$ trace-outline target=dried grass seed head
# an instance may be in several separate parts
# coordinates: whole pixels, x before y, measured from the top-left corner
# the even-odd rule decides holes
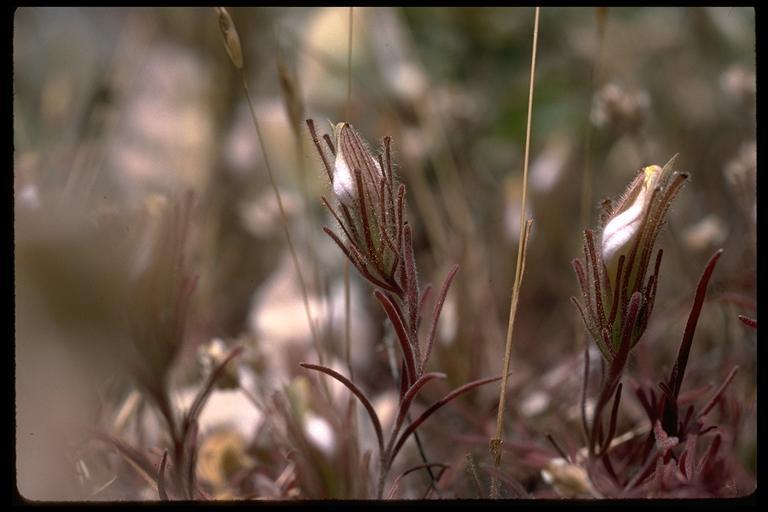
[[[215,7],[218,15],[219,27],[223,36],[226,50],[233,64],[238,70],[242,70],[243,66],[243,59],[239,35],[230,15],[225,7]]]

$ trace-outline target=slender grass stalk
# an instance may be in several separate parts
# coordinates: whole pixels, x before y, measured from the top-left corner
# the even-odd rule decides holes
[[[607,15],[607,8],[597,8],[597,43],[591,67],[588,92],[586,118],[584,152],[584,167],[582,177],[581,195],[580,216],[580,226],[584,227],[590,224],[590,218],[589,220],[592,199],[591,164],[591,153],[593,129],[590,119],[590,114],[592,101],[598,80],[603,51],[606,21]]]
[[[523,183],[521,205],[521,220],[515,278],[513,285],[508,326],[506,338],[505,355],[500,390],[496,435],[490,442],[490,452],[494,462],[494,467],[499,468],[501,461],[504,413],[506,397],[506,391],[511,353],[513,331],[525,261],[525,251],[532,221],[526,218],[526,200],[528,169],[530,149],[530,140],[534,84],[539,22],[540,8],[536,7],[535,12],[530,76],[528,106],[523,174]],[[494,476],[491,482],[491,498],[499,498],[500,481]]]
[[[353,29],[354,11],[354,7],[350,6],[349,11],[348,47],[347,64],[347,91],[346,114],[347,121],[351,118],[351,108],[352,86],[352,72],[351,68],[352,64]]]
[[[309,302],[306,283],[298,259],[292,239],[286,214],[284,208],[280,192],[276,185],[260,127],[252,101],[243,69],[240,70],[242,87],[248,103],[251,116],[256,132],[269,180],[277,201],[280,213],[281,222],[293,263],[297,273],[301,290],[306,315],[320,363],[324,364],[323,352],[319,340],[315,323],[312,317]]]
[[[306,283],[298,259],[291,235],[287,218],[280,193],[275,181],[267,151],[247,83],[241,47],[238,34],[229,14],[225,8],[218,7],[217,11],[221,31],[224,38],[225,46],[232,62],[240,76],[243,90],[248,104],[251,117],[254,126],[269,180],[278,204],[282,226],[292,260],[298,277],[305,311],[312,337],[320,364],[324,364],[323,353],[316,326],[311,314]],[[323,388],[329,401],[332,399],[326,382],[323,379]]]
[[[351,314],[350,281],[349,261],[345,258],[343,264],[344,310],[344,336],[345,358],[349,373],[350,379],[354,381],[354,373],[351,355]],[[347,121],[351,120],[352,104],[352,66],[354,7],[349,6],[348,29],[347,79],[347,92],[345,112],[345,116]],[[353,439],[358,442],[358,434],[356,417],[356,403],[353,396],[349,396],[348,409],[353,412],[349,428],[354,431]]]
[[[590,211],[592,200],[592,157],[591,153],[593,136],[593,129],[590,117],[592,101],[598,80],[600,66],[602,59],[606,20],[607,16],[607,8],[596,8],[596,15],[597,43],[591,66],[586,107],[584,153],[584,166],[582,176],[580,208],[580,225],[582,229],[590,224]],[[585,330],[580,327],[580,321],[577,315],[576,326],[576,347],[587,346],[589,342],[586,338]],[[586,397],[586,388],[582,394]],[[586,427],[584,433],[586,443]],[[588,353],[584,356],[589,358]]]
[[[296,73],[289,71],[281,46],[277,28],[273,26],[276,54],[277,72],[289,122],[295,144],[298,164],[296,168],[296,178],[301,187],[305,209],[310,219],[314,220],[315,216],[310,190],[301,126],[304,115],[304,107],[301,97],[300,84]],[[303,237],[303,242],[309,258],[312,262],[313,281],[316,294],[320,295],[324,290],[320,276],[319,261],[312,234],[308,234]],[[326,303],[330,302],[327,295],[323,293]]]
[[[349,261],[344,258],[344,300],[345,322],[345,356],[350,376],[354,381],[354,375],[351,360],[351,324],[350,291],[350,282]],[[349,20],[347,72],[347,87],[346,118],[348,122],[351,117],[352,79],[352,58],[354,7],[350,6],[349,11]]]

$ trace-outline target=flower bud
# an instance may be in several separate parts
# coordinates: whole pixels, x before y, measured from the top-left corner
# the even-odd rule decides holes
[[[340,123],[334,126],[335,145],[327,135],[325,140],[335,158],[333,164],[329,163],[319,143],[313,123],[308,122],[313,139],[328,173],[337,203],[334,207],[323,197],[323,202],[334,217],[342,231],[342,237],[338,236],[327,228],[323,228],[366,279],[381,289],[398,294],[403,294],[404,265],[405,259],[404,249],[409,233],[404,217],[404,203],[405,187],[396,179],[392,169],[391,154],[391,138],[383,138],[383,153],[373,153],[349,123]]]
[[[641,173],[631,184],[609,218],[603,230],[602,239],[602,257],[607,269],[609,278],[612,279],[617,268],[619,257],[628,253],[632,246],[640,236],[644,218],[648,216],[653,191],[663,174],[663,169],[657,165],[652,165],[644,168]]]
[[[357,187],[354,173],[355,169],[359,170],[365,188],[370,190],[371,186],[378,187],[378,183],[373,183],[373,179],[379,180],[383,175],[380,165],[373,157],[363,141],[348,123],[338,123],[334,128],[337,152],[334,165],[333,184],[334,193],[339,200],[346,203],[357,197]]]
[[[582,292],[583,303],[572,297],[588,330],[606,359],[611,361],[624,342],[637,343],[644,331],[653,308],[662,254],[661,249],[657,252],[654,264],[650,268],[651,258],[657,237],[664,223],[671,204],[687,178],[687,174],[671,173],[673,158],[663,168],[657,165],[647,166],[641,170],[618,201],[614,203],[609,200],[603,202],[602,232],[599,246],[592,230],[585,230],[584,260],[576,259],[572,261]],[[634,297],[639,297],[639,302],[635,303],[635,314],[629,314]]]

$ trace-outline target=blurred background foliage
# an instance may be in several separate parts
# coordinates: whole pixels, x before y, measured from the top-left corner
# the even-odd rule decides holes
[[[453,385],[499,372],[517,242],[533,14],[526,8],[355,8],[350,101],[347,105],[348,8],[232,8],[231,14],[241,37],[247,77],[269,154],[261,155],[237,75],[225,53],[213,8],[19,8],[14,21],[14,197],[15,202],[17,477],[20,493],[32,499],[155,499],[157,493],[112,451],[87,443],[89,429],[105,426],[153,455],[164,442],[156,416],[137,394],[125,370],[138,324],[150,332],[153,324],[131,305],[149,301],[153,292],[135,286],[161,218],[191,189],[195,200],[185,252],[188,266],[198,279],[184,343],[169,382],[181,405],[206,372],[205,358],[237,343],[247,347],[235,375],[241,384],[216,390],[201,420],[200,478],[209,494],[219,497],[328,498],[364,495],[338,471],[340,439],[331,410],[320,406],[308,375],[295,363],[316,358],[263,160],[269,157],[281,189],[327,354],[343,374],[343,258],[320,228],[331,223],[319,200],[329,189],[302,122],[310,116],[328,133],[327,122],[350,121],[375,148],[384,134],[393,137],[397,171],[406,185],[422,280],[438,283],[453,263],[462,265],[444,311],[434,362]],[[660,240],[665,256],[654,317],[632,363],[633,378],[657,381],[672,364],[700,272],[716,247],[725,248],[704,308],[686,386],[720,382],[734,364],[741,366],[730,392],[741,398],[738,413],[720,412],[734,422],[731,448],[743,469],[736,486],[739,494],[750,492],[755,470],[755,334],[736,319],[739,314],[755,317],[755,12],[746,8],[685,8],[543,8],[533,114],[529,212],[534,222],[514,341],[505,469],[535,496],[555,495],[538,473],[550,447],[542,436],[549,431],[578,446],[578,397],[584,332],[568,299],[577,289],[569,260],[579,255],[582,229],[596,225],[599,200],[619,195],[639,167],[679,157],[675,168],[692,173]],[[443,496],[473,497],[472,487],[463,469],[467,452],[483,461],[494,424],[497,390],[489,385],[441,414],[422,434],[431,457],[452,465],[442,480]],[[365,284],[352,275],[352,357],[356,376],[384,412],[396,399],[388,361],[387,323]],[[399,494],[420,497],[426,485],[422,474],[403,480]],[[281,89],[281,77],[298,91],[292,101]],[[289,426],[305,431],[303,452]],[[371,434],[360,419],[361,447]],[[287,112],[301,113],[299,132]],[[291,451],[313,455],[302,462]],[[404,458],[419,463],[414,450]]]

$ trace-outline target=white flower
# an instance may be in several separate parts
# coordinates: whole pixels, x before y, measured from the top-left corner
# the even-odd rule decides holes
[[[608,275],[612,279],[617,267],[619,258],[622,254],[627,255],[636,239],[640,236],[643,220],[647,215],[651,202],[652,194],[663,174],[663,169],[657,165],[652,165],[644,168],[643,173],[634,180],[614,210],[602,233],[602,254],[603,260],[608,270]]]
[[[348,203],[356,197],[356,186],[354,174],[354,169],[360,169],[361,177],[365,186],[369,183],[371,172],[377,179],[383,176],[381,168],[379,164],[366,147],[362,140],[348,123],[338,123],[334,129],[336,141],[336,158],[334,163],[333,190],[338,199],[344,203]],[[372,184],[374,187],[378,186],[377,182]]]

